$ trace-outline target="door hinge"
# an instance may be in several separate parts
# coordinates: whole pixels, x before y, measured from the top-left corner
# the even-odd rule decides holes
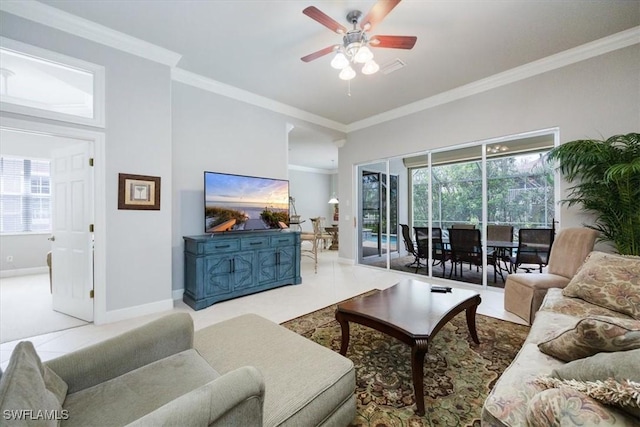
[[[89,158],[89,166],[92,167],[94,166],[94,158]]]
[[[89,232],[94,232],[94,224],[90,224],[89,227]]]
[[[90,290],[90,298],[92,298],[93,300],[94,296],[94,290]]]

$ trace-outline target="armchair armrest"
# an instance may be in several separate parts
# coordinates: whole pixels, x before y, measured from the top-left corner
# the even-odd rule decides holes
[[[128,425],[127,427],[184,426],[234,426],[261,427],[263,418],[263,407],[265,386],[262,374],[253,366],[244,366],[228,373],[172,401]]]
[[[45,364],[60,376],[68,384],[68,394],[73,393],[106,381],[153,362],[193,347],[193,322],[190,315],[186,313],[177,313],[168,315],[115,337],[46,362]]]

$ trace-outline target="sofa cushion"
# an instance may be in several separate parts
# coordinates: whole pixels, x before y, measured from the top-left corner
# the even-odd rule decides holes
[[[575,326],[567,330],[562,330],[549,339],[540,343],[538,347],[543,352],[566,362],[590,356],[600,352],[609,352],[629,350],[640,348],[640,321],[601,316],[593,316],[579,320]]]
[[[19,342],[11,356],[7,368],[0,380],[0,414],[5,415],[5,411],[18,410],[33,410],[19,425],[57,425],[59,419],[63,418],[62,403],[65,399],[67,388],[66,383],[54,372],[42,364],[31,341]],[[42,411],[48,411],[48,415],[42,414]]]
[[[535,382],[538,385],[545,388],[558,388],[562,389],[571,388],[599,402],[609,406],[618,408],[627,413],[633,417],[640,419],[640,383],[627,380],[617,381],[611,378],[605,380],[589,381],[565,380],[549,377],[538,377]]]
[[[591,303],[629,315],[640,320],[640,257],[622,256],[595,251],[590,254],[576,274],[563,291],[564,295],[570,297],[578,297]]]
[[[637,421],[630,416],[614,408],[606,406],[579,391],[569,387],[562,387],[549,389],[536,394],[529,402],[526,411],[526,420],[528,425],[535,426],[558,427],[571,425],[580,426],[592,426],[596,425],[602,427],[610,426],[623,427],[637,426]]]
[[[127,424],[157,409],[176,398],[185,394],[217,378],[219,374],[200,357],[192,348],[146,365],[110,380],[68,395],[63,408],[69,411],[69,419],[63,422],[64,426],[78,426],[95,425],[106,426]]]
[[[587,358],[579,359],[568,363],[553,370],[550,376],[560,379],[570,380],[591,381],[604,380],[611,378],[621,381],[626,379],[640,383],[640,348],[635,350],[623,351],[611,353],[599,353]]]
[[[279,325],[254,314],[247,314],[215,324],[195,332],[195,347],[206,361],[222,374],[246,365],[256,366],[265,377],[264,426],[277,426],[286,425],[295,426],[320,425],[348,402],[352,402],[355,389],[355,373],[353,364],[350,360]],[[347,425],[355,417],[355,404],[350,403],[340,420],[333,419],[333,425]]]
[[[596,305],[590,303],[579,298],[574,298],[564,297],[562,289],[549,289],[539,311],[546,311],[566,314],[578,318],[583,318],[591,316],[605,316],[632,319],[631,316]],[[559,329],[554,327],[556,331]]]

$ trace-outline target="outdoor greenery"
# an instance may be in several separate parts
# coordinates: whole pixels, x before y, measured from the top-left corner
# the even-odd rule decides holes
[[[585,211],[595,215],[595,223],[585,225],[600,232],[602,240],[612,242],[620,254],[633,255],[640,255],[640,133],[630,133],[625,135],[616,135],[604,140],[577,140],[560,145],[551,151],[548,156],[549,162],[558,162],[558,168],[568,183],[576,185],[569,188],[568,197],[562,201],[570,206],[578,205]]]
[[[386,198],[387,182],[386,175],[379,172],[367,172],[363,173],[362,193],[363,201],[363,217],[362,222],[363,228],[370,229],[372,234],[376,235],[380,232],[385,233],[387,225],[386,216]],[[398,175],[390,175],[390,218],[391,216],[390,226],[391,234],[396,234],[398,227]]]
[[[289,215],[288,211],[275,211],[265,208],[261,214],[261,218],[264,222],[268,224],[270,228],[279,228],[279,222],[282,222],[286,224],[289,222]]]
[[[246,220],[244,214],[238,210],[230,209],[215,206],[213,207],[205,207],[206,228],[209,229],[221,224],[229,220],[235,219],[237,224],[243,224]]]
[[[536,227],[550,227],[554,216],[553,183],[553,168],[543,160],[544,153],[536,153],[488,159],[486,163],[488,224],[514,224],[514,229]],[[456,223],[472,223],[479,227],[482,216],[482,205],[483,199],[481,161],[465,162],[432,167],[433,203],[433,225],[445,229]],[[428,226],[428,168],[419,168],[412,170],[414,226]]]

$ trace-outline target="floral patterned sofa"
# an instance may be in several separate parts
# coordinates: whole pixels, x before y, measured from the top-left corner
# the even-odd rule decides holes
[[[593,251],[589,255],[572,280],[564,289],[550,289],[536,315],[527,339],[515,359],[499,379],[484,403],[482,414],[482,425],[489,426],[557,426],[563,425],[640,426],[640,257],[626,257]]]

